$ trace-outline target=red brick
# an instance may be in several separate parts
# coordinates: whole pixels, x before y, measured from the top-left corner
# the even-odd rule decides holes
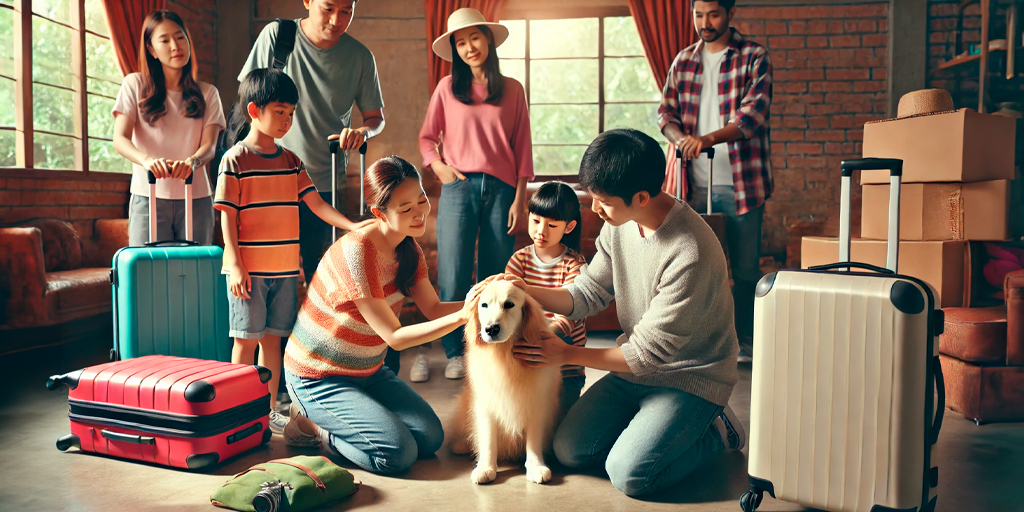
[[[795,81],[803,81],[824,80],[824,70],[820,69],[783,70],[774,73],[774,78],[776,82]]]
[[[789,143],[785,145],[788,155],[798,155],[800,154],[817,155],[822,153],[822,145],[819,143]]]
[[[847,140],[847,132],[844,130],[808,130],[806,134],[806,140],[816,142],[841,142]]]
[[[842,155],[855,154],[855,143],[841,143],[829,142],[824,145],[825,154],[832,155]]]
[[[828,26],[826,21],[822,20],[796,20],[789,23],[789,33],[795,35],[800,35],[823,34],[827,33]]]
[[[833,69],[827,70],[826,74],[827,80],[833,81],[840,80],[844,81],[861,80],[866,80],[870,78],[870,70],[866,69]]]
[[[874,81],[862,81],[854,82],[854,92],[871,92],[884,91],[886,88],[886,82],[879,80]]]
[[[780,116],[775,120],[773,120],[773,124],[779,127],[786,128],[806,129],[808,125],[806,118],[799,116]],[[773,139],[774,137],[774,131],[773,133]]]
[[[806,47],[811,48],[824,48],[828,47],[828,38],[824,36],[809,36],[806,40]]]
[[[887,77],[887,70],[881,67],[877,67],[872,69],[872,78],[876,80],[885,80]]]
[[[771,136],[772,142],[789,142],[804,141],[805,132],[802,130],[787,130],[772,130]]]
[[[816,116],[817,115],[831,115],[840,112],[840,104],[828,103],[826,104],[821,104],[807,105],[806,111],[808,115]]]
[[[857,35],[835,35],[829,37],[830,46],[834,48],[855,47],[861,47],[861,36]]]
[[[829,127],[829,118],[822,116],[816,116],[814,117],[808,118],[808,125],[810,129],[815,130],[825,129]]]
[[[774,35],[787,34],[788,32],[786,22],[782,21],[765,21],[764,26],[765,34],[770,35]]]
[[[887,46],[887,34],[867,34],[862,37],[862,45],[866,47],[879,47],[879,48]]]
[[[808,91],[808,84],[805,82],[788,82],[777,84],[775,91],[776,93],[787,94],[793,94],[804,93]]]
[[[784,49],[805,48],[805,41],[804,37],[798,36],[776,36],[768,38],[768,48],[773,49],[780,48]]]
[[[879,2],[880,3],[854,5],[846,6],[841,9],[835,9],[837,10],[841,10],[844,16],[851,18],[865,17],[883,17],[887,16],[887,3]]]
[[[878,23],[874,20],[865,20],[847,20],[844,24],[844,31],[847,33],[863,33],[876,32],[878,29]]]
[[[834,129],[839,129],[854,128],[857,124],[854,116],[850,115],[835,115],[837,116],[830,116],[831,126]]]
[[[851,82],[835,81],[822,81],[818,82],[809,82],[809,91],[814,92],[822,92],[826,93],[831,92],[852,92],[853,88]]]
[[[790,103],[779,105],[777,108],[778,114],[793,115],[804,115],[807,110],[807,106],[803,103]],[[776,110],[775,106],[773,106],[773,110]]]
[[[9,206],[14,206],[21,205],[24,192],[17,190],[0,190],[0,205]]]
[[[822,168],[826,166],[826,160],[822,157],[793,157],[789,159],[790,168],[799,169]]]

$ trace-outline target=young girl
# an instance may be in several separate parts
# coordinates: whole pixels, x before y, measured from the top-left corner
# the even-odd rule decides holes
[[[447,23],[448,31],[433,42],[432,50],[441,58],[452,62],[452,74],[442,79],[434,90],[420,134],[420,147],[424,167],[431,169],[443,184],[439,200],[437,224],[438,264],[438,282],[441,300],[461,300],[473,285],[475,252],[479,249],[475,273],[477,283],[500,272],[514,251],[515,233],[525,214],[525,187],[533,173],[532,147],[527,103],[523,86],[515,80],[501,75],[496,49],[508,36],[508,29],[498,23],[488,23],[478,11],[464,7],[451,14]],[[462,328],[443,338],[442,343],[449,361],[445,371],[446,378],[455,379],[464,377]],[[427,380],[426,357],[420,354],[410,373],[411,381]],[[438,150],[443,134],[443,159]]]
[[[309,447],[309,439],[318,439],[363,469],[381,474],[406,471],[418,457],[432,455],[441,445],[444,437],[440,421],[428,403],[383,364],[388,347],[398,350],[421,345],[463,326],[473,313],[472,300],[479,289],[472,290],[466,302],[441,302],[427,277],[427,269],[422,250],[413,238],[423,235],[431,207],[421,185],[419,173],[413,165],[394,155],[377,161],[367,169],[365,180],[368,205],[376,222],[347,234],[329,248],[314,274],[285,351],[284,374],[292,401],[291,420],[283,429],[286,443]],[[397,316],[405,297],[411,297],[429,322],[402,327]]]
[[[217,88],[197,80],[198,70],[188,30],[179,16],[171,11],[157,10],[147,16],[141,38],[139,61],[140,72],[125,77],[113,110],[115,118],[114,149],[134,164],[129,207],[129,245],[137,246],[149,241],[149,201],[156,199],[158,216],[156,240],[185,240],[184,178],[193,173],[193,239],[200,244],[209,245],[213,240],[214,214],[211,187],[205,165],[214,155],[218,135],[226,124]],[[147,171],[152,171],[157,178],[156,198],[150,198]]]
[[[505,272],[517,276],[530,285],[552,288],[559,288],[573,282],[586,261],[580,252],[582,226],[579,200],[574,190],[564,182],[550,181],[541,186],[529,201],[528,232],[534,243],[516,252],[508,262]],[[585,382],[584,367],[566,365],[562,367],[563,383],[561,417],[565,414],[579,398]],[[564,316],[546,313],[553,331],[569,344],[582,346],[586,344],[585,320],[571,321]]]

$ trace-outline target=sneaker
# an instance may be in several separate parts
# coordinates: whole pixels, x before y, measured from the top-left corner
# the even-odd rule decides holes
[[[282,435],[287,424],[289,423],[290,419],[287,415],[283,414],[276,409],[271,410],[269,417],[269,427],[272,433],[275,434]]]
[[[445,371],[445,377],[448,379],[462,379],[465,375],[465,370],[463,356],[457,356],[449,359]]]
[[[416,383],[426,382],[429,378],[429,362],[427,356],[424,354],[418,354],[410,371],[410,381]]]
[[[741,450],[745,447],[746,433],[741,422],[732,409],[727,405],[723,411],[715,420],[715,424],[722,438],[723,442],[728,449]]]
[[[295,419],[302,415],[294,407],[290,409],[291,419],[288,421],[283,430],[283,434],[286,444],[295,447],[315,447],[320,446],[321,442],[319,435],[306,433],[299,428],[298,423]],[[317,427],[318,432],[322,430]]]

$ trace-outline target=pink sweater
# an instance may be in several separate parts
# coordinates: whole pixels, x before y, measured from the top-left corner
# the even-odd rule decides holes
[[[516,79],[506,77],[503,97],[499,105],[484,104],[488,86],[475,84],[471,88],[475,102],[472,106],[464,104],[454,97],[451,88],[451,75],[440,80],[432,96],[419,137],[419,145],[425,167],[442,158],[437,149],[443,137],[444,162],[463,173],[487,173],[514,187],[520,177],[532,178],[534,174],[528,104],[523,87]]]

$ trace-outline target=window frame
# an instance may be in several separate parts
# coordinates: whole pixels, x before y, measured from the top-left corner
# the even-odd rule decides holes
[[[88,29],[86,23],[86,0],[69,0],[70,18],[67,23],[33,12],[33,0],[13,0],[13,4],[0,4],[0,9],[12,9],[14,19],[14,49],[15,117],[15,167],[0,167],[0,175],[12,175],[24,177],[54,177],[56,173],[73,177],[110,175],[110,179],[120,179],[130,175],[122,172],[90,170],[89,139],[111,142],[111,138],[99,136],[90,136],[88,118],[88,98],[90,94],[106,98],[106,94],[89,92],[86,60],[87,48],[87,33],[110,42],[110,36],[96,33]],[[35,128],[33,109],[33,86],[37,83],[33,78],[33,45],[32,31],[34,17],[68,28],[72,31],[71,65],[72,83],[71,88],[40,82],[40,85],[68,90],[73,94],[73,134],[55,133]],[[74,169],[50,169],[36,167],[34,148],[35,133],[71,138],[74,142]],[[11,131],[6,127],[1,127],[2,131]]]
[[[506,60],[524,61],[524,86],[528,106],[533,107],[530,80],[530,21],[587,18],[598,18],[598,52],[596,57],[551,58],[535,59],[544,61],[559,60],[596,60],[598,64],[598,98],[596,103],[537,103],[537,105],[549,106],[598,105],[598,133],[605,132],[605,112],[608,105],[605,95],[605,62],[607,58],[625,58],[646,57],[645,55],[633,56],[606,56],[605,51],[605,18],[614,17],[632,17],[629,6],[620,7],[564,8],[557,7],[540,11],[533,9],[521,9],[509,8],[501,15],[501,21],[525,21],[525,53],[523,58],[511,58]],[[572,183],[578,183],[579,178],[577,173],[560,175],[556,174],[536,174],[533,180],[539,182],[557,180]],[[615,101],[610,104],[648,104],[654,102],[630,101]],[[545,147],[575,147],[579,144],[541,144]]]

